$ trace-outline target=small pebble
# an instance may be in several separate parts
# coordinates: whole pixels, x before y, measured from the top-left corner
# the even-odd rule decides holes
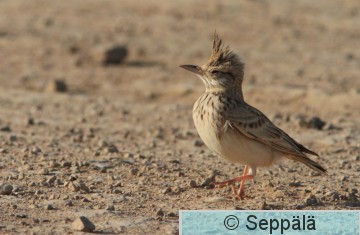
[[[319,130],[322,130],[326,123],[327,122],[325,122],[318,117],[314,117],[310,119],[308,123],[308,127],[311,128]]]
[[[171,192],[172,192],[172,191],[171,187],[168,187],[166,188],[161,191],[163,194],[167,194]]]
[[[9,195],[11,194],[13,190],[13,186],[9,184],[3,184],[2,186],[1,184],[1,189],[0,194],[3,195]]]
[[[45,91],[51,93],[62,92],[66,92],[68,89],[68,87],[65,81],[63,80],[55,80],[51,81],[48,81]]]
[[[105,149],[105,153],[115,153],[119,152],[116,146],[112,145],[111,145],[107,146],[107,148]]]
[[[176,217],[176,214],[174,212],[170,212],[170,214],[169,212],[167,216],[172,217]]]
[[[62,162],[61,166],[64,167],[71,167],[72,163],[68,161],[63,161],[65,162]]]
[[[311,195],[305,199],[305,204],[309,206],[315,205],[320,203],[320,201],[315,195]]]
[[[27,215],[25,214],[16,214],[16,217],[19,218],[27,218]]]
[[[48,175],[49,174],[49,170],[45,168],[41,169],[36,173],[39,175]]]
[[[89,232],[93,232],[95,230],[95,226],[88,218],[84,216],[81,216],[75,220],[72,224],[72,228],[77,231]]]
[[[0,131],[7,132],[11,132],[11,127],[7,125],[5,126],[0,127]]]
[[[212,175],[208,177],[203,181],[204,182],[200,185],[204,187],[205,186],[212,186],[210,187],[214,186],[215,178],[216,175]]]
[[[55,182],[56,178],[56,176],[54,175],[52,176],[51,176],[48,178],[47,178],[46,182],[50,185],[51,185]]]
[[[70,200],[66,200],[68,201],[65,201],[64,205],[69,207],[74,205],[72,201]]]
[[[46,204],[44,207],[45,210],[54,210],[54,208],[52,204]]]
[[[159,209],[156,213],[157,216],[162,216],[160,217],[164,216],[164,213],[162,209]]]
[[[333,200],[339,200],[340,198],[340,194],[336,191],[335,190],[325,193],[325,197],[329,197]]]
[[[298,187],[302,186],[301,182],[292,182],[288,184],[290,185],[288,186],[293,187]]]
[[[197,184],[195,180],[191,180],[190,183],[189,183],[191,188],[196,188],[197,186]]]
[[[35,146],[31,148],[30,151],[32,154],[36,154],[41,152],[42,151],[39,147]]]
[[[115,209],[114,205],[111,205],[107,207],[106,210],[110,211],[114,211]]]
[[[194,145],[194,146],[199,147],[203,146],[205,144],[200,140],[195,140]]]
[[[131,168],[129,171],[131,175],[137,175],[138,171],[139,171],[138,168]]]
[[[114,46],[105,51],[103,60],[103,64],[106,65],[114,65],[123,63],[128,54],[128,50],[126,46],[121,45],[118,45]]]

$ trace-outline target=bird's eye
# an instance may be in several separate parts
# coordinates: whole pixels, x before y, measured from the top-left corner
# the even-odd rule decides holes
[[[220,73],[221,72],[217,70],[213,70],[212,73],[213,74],[215,75]]]

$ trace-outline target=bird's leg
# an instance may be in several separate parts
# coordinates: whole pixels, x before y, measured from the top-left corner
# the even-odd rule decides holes
[[[233,179],[228,180],[221,182],[214,182],[215,185],[221,188],[227,186],[232,185],[237,182],[242,181],[243,176],[239,176],[241,177],[237,177]],[[236,190],[235,191],[236,193]]]
[[[221,182],[216,182],[214,183],[215,185],[220,187],[220,188],[230,185],[232,185],[237,182],[241,181],[241,186],[239,187],[244,188],[244,183],[246,179],[243,179],[243,177],[247,175],[248,171],[248,167],[249,166],[245,165],[245,168],[242,176],[237,177],[233,179],[228,180]]]
[[[243,172],[242,176],[237,177],[233,179],[228,180],[221,182],[215,182],[214,184],[219,187],[221,188],[230,185],[233,193],[239,198],[243,198],[245,196],[244,193],[245,181],[253,179],[255,176],[255,171],[254,173],[252,169],[250,174],[248,174],[249,170],[249,169],[248,165],[246,165]],[[240,182],[241,180],[241,183],[239,188],[237,191],[234,185],[236,182]]]
[[[235,194],[239,196],[239,197],[243,197],[244,196],[244,192],[242,191],[244,191],[245,183],[246,180],[244,178],[241,182],[239,189]],[[243,175],[242,175],[243,177],[247,175],[248,173],[248,165],[245,165],[244,172],[243,170]]]

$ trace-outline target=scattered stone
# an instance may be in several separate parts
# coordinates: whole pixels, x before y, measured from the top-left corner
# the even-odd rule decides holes
[[[340,198],[340,194],[336,191],[335,190],[325,193],[325,197],[330,197],[332,201],[333,199],[333,201],[335,200],[339,200]]]
[[[45,91],[50,93],[61,92],[66,92],[68,89],[66,82],[63,80],[51,80],[53,81],[48,81],[47,84]]]
[[[79,182],[70,181],[68,185],[68,187],[71,191],[76,192],[80,191],[81,190],[87,193],[91,192],[90,191],[90,190],[86,185],[85,183],[81,181]]]
[[[172,191],[171,187],[167,187],[161,191],[162,193],[163,194],[167,194],[172,192]]]
[[[161,209],[159,209],[156,213],[157,216],[162,216],[160,217],[164,216],[164,211]]]
[[[119,152],[116,146],[114,145],[110,145],[105,148],[105,152],[106,154],[111,153],[115,153]]]
[[[35,146],[33,146],[30,150],[31,153],[34,154],[40,153],[42,151],[39,147]]]
[[[128,50],[126,46],[123,46],[117,45],[105,51],[103,60],[103,64],[106,65],[117,65],[123,63],[128,54]]]
[[[9,125],[5,125],[7,126],[0,127],[0,131],[7,132],[11,132],[11,127]]]
[[[45,181],[50,185],[51,185],[55,182],[56,178],[56,176],[54,175],[52,176],[51,176]]]
[[[309,176],[320,176],[323,175],[319,172],[315,171],[309,171]]]
[[[123,192],[119,189],[113,189],[111,192],[111,193],[116,194],[120,194]]]
[[[33,118],[29,117],[28,119],[27,117],[26,124],[26,125],[30,126],[31,125],[35,125],[35,122]]]
[[[71,180],[68,184],[68,187],[71,191],[76,192],[80,191],[80,185],[72,181]]]
[[[72,228],[77,231],[89,232],[93,232],[95,230],[95,226],[88,218],[84,216],[81,216],[75,220],[72,224]]]
[[[49,166],[53,168],[59,167],[60,165],[60,164],[53,160],[52,159],[49,163]]]
[[[79,166],[75,166],[71,167],[71,170],[72,174],[76,174],[81,172],[80,171]]]
[[[206,178],[201,185],[202,186],[204,187],[207,186],[213,187],[215,182],[215,179],[216,175],[214,175],[216,174],[212,175]]]
[[[139,172],[138,168],[134,168],[136,167],[133,168],[132,167],[129,171],[131,175],[137,175],[138,171]]]
[[[316,117],[311,118],[308,122],[308,128],[316,129],[318,130],[322,130],[326,123],[326,122],[322,120],[318,117],[314,116]]]
[[[345,205],[345,206],[350,207],[360,207],[360,201],[348,201],[350,202],[346,202]]]
[[[322,130],[323,128],[326,124],[326,122],[322,120],[318,117],[313,117],[308,120],[304,119],[306,118],[302,116],[299,119],[299,123],[301,127],[311,128],[313,129]]]
[[[71,167],[72,163],[68,161],[63,161],[65,162],[62,162],[61,166],[64,167]]]
[[[45,168],[41,169],[36,173],[39,175],[48,175],[49,174],[49,170]]]
[[[203,146],[204,144],[202,141],[197,139],[196,141],[195,139],[194,146],[199,147]]]
[[[74,205],[72,201],[70,200],[66,200],[68,201],[65,201],[64,205],[69,207]]]
[[[298,187],[302,186],[301,182],[292,182],[288,184],[290,185],[288,186],[293,187]]]
[[[311,195],[305,199],[305,203],[308,207],[309,206],[315,205],[320,203],[320,201],[315,195]]]
[[[176,217],[176,214],[174,212],[170,212],[166,215],[169,217]]]
[[[54,210],[54,208],[52,204],[46,204],[44,207],[45,210]]]
[[[209,197],[205,198],[205,202],[210,203],[217,203],[222,202],[226,200],[227,199],[223,197],[219,197],[215,196],[217,197]]]
[[[17,136],[15,135],[10,135],[9,139],[12,143],[13,142],[17,141]]]
[[[191,180],[190,183],[189,183],[191,188],[196,188],[197,186],[197,184],[195,180]]]
[[[77,178],[77,175],[71,174],[69,177],[69,181],[73,181],[77,180],[78,176]]]
[[[110,211],[114,211],[115,210],[115,206],[113,205],[111,205],[107,207],[106,210]]]
[[[340,176],[340,180],[342,181],[346,181],[350,178],[348,176],[342,175],[344,176]]]
[[[3,184],[2,186],[1,184],[1,189],[0,194],[3,195],[9,195],[11,194],[13,190],[13,186],[10,184]]]
[[[125,153],[124,156],[124,158],[133,158],[133,154],[131,153]]]
[[[4,148],[0,148],[0,153],[7,153],[7,150]]]

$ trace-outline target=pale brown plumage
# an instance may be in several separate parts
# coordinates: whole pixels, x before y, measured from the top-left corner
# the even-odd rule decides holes
[[[239,197],[243,196],[244,184],[245,180],[253,179],[256,174],[256,167],[268,166],[283,157],[298,161],[321,173],[327,172],[322,166],[309,158],[306,154],[319,156],[314,152],[304,147],[279,128],[274,125],[262,112],[246,103],[243,98],[242,85],[244,74],[244,65],[238,56],[227,47],[222,47],[222,41],[215,32],[214,36],[212,52],[208,61],[204,66],[186,65],[180,66],[197,74],[205,84],[206,91],[197,101],[194,105],[193,112],[193,116],[194,122],[200,136],[206,145],[213,151],[222,157],[232,162],[241,163],[246,165],[243,175],[231,180],[218,183],[219,186],[232,185],[233,192]],[[241,181],[241,185],[239,190],[234,189],[233,183]]]

